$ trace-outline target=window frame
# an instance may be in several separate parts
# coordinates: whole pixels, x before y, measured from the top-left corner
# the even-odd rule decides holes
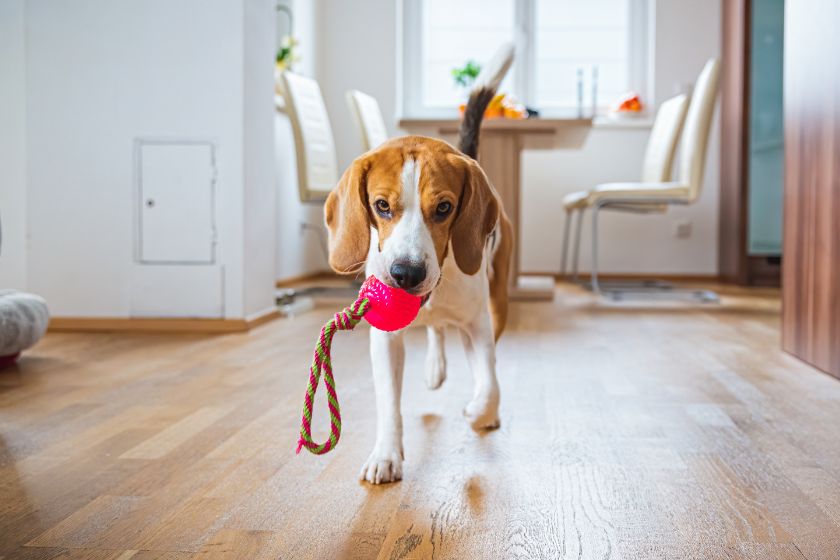
[[[397,6],[398,28],[403,39],[398,42],[398,92],[399,113],[403,119],[434,119],[453,118],[458,116],[457,107],[447,108],[424,106],[422,98],[423,92],[422,73],[424,0],[401,0]],[[649,103],[654,90],[652,86],[653,70],[653,46],[654,14],[651,0],[630,0],[629,31],[628,89],[638,92]],[[515,0],[514,42],[516,51],[513,80],[514,95],[527,106],[533,107],[536,93],[536,59],[535,54],[536,0]],[[564,116],[577,112],[577,107],[548,106],[537,108],[543,117]],[[607,105],[602,100],[595,114],[600,114]],[[588,100],[584,101],[584,111],[588,108]]]

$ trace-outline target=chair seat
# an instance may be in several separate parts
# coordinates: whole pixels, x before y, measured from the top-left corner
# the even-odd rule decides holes
[[[613,199],[657,198],[678,199],[689,199],[690,193],[689,188],[677,182],[650,183],[632,182],[599,184],[589,195],[590,204],[596,200]]]
[[[633,203],[632,199],[642,199],[651,198],[690,202],[690,192],[687,187],[677,182],[655,183],[627,182],[629,183],[608,183],[599,185],[589,194],[586,205],[591,206],[598,202],[620,201],[614,208],[620,210],[625,209],[631,211],[637,210],[645,212],[663,212],[667,210],[667,205],[660,201]]]
[[[576,191],[565,196],[562,202],[566,212],[589,208],[598,201],[620,200],[654,198],[659,198],[689,201],[690,197],[689,189],[677,182],[655,183],[625,182],[627,183],[610,183],[600,184],[590,191]],[[667,210],[667,205],[659,202],[647,202],[641,201],[637,203],[629,201],[620,205],[631,210],[636,209],[647,211],[663,211]]]
[[[566,211],[570,211],[585,208],[588,206],[587,201],[590,193],[587,191],[578,191],[565,195],[562,200],[562,203]]]

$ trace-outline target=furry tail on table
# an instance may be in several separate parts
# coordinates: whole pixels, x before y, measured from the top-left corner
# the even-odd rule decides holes
[[[473,159],[477,159],[480,129],[486,108],[495,95],[498,88],[513,62],[514,54],[514,46],[512,42],[501,46],[482,70],[473,85],[460,127],[458,147],[461,152]]]

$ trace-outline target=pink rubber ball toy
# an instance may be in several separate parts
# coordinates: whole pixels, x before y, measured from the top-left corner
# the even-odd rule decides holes
[[[417,317],[422,301],[422,297],[413,295],[401,289],[390,287],[371,275],[364,282],[359,293],[360,297],[367,298],[371,306],[363,316],[373,327],[385,331],[396,331],[409,325]]]

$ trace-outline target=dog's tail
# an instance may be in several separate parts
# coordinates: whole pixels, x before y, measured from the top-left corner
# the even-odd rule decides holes
[[[484,67],[477,78],[471,91],[460,126],[458,148],[466,155],[474,159],[477,159],[480,128],[486,108],[495,95],[499,86],[513,62],[514,54],[514,46],[512,42],[502,45],[492,58]]]

